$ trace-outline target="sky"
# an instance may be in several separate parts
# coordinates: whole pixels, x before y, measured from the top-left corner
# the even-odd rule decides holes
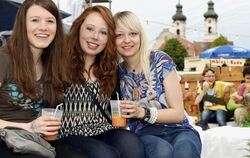
[[[154,43],[156,38],[162,30],[164,28],[171,28],[173,23],[172,17],[176,12],[176,5],[178,2],[178,0],[112,0],[111,7],[112,12],[114,13],[125,10],[129,10],[132,11],[140,18],[148,37],[149,45],[151,48]],[[250,0],[213,0],[214,4],[214,8],[219,17],[218,18],[217,32],[225,37],[229,40],[234,42],[234,45],[249,49],[250,49]],[[183,14],[187,17],[186,24],[186,38],[191,41],[202,41],[205,31],[204,17],[203,15],[207,10],[208,6],[207,4],[208,0],[179,0],[182,5]]]

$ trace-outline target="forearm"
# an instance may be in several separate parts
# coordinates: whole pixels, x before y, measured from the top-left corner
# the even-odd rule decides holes
[[[0,118],[0,128],[4,128],[8,126],[16,127],[28,130],[30,130],[30,123],[21,123],[13,122],[2,120]]]
[[[157,118],[155,123],[165,124],[172,123],[182,123],[182,122],[184,118],[184,110],[179,110],[171,108],[167,108],[169,109],[157,109]],[[138,112],[136,116],[136,118],[141,120],[142,119],[143,119],[145,115],[145,111],[144,108],[138,107]]]
[[[206,92],[202,91],[196,98],[195,100],[195,104],[199,104],[202,100]]]
[[[184,118],[184,110],[179,110],[171,108],[167,108],[169,109],[159,109],[158,112],[158,116],[156,122],[157,123],[162,123],[166,124],[171,123],[182,123]]]

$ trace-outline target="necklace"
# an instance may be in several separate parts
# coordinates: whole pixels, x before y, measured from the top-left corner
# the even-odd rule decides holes
[[[139,62],[135,65],[132,66],[125,62],[125,66],[128,70],[133,72],[134,73],[137,71],[135,70],[139,70]]]

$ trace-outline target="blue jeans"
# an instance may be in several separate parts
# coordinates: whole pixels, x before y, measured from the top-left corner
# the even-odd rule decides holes
[[[137,133],[140,137],[145,146],[146,158],[200,158],[201,150],[201,142],[200,137],[198,132],[193,129],[186,128],[182,126],[178,127],[170,127],[155,125],[150,125],[142,129]]]
[[[219,126],[225,126],[226,124],[226,122],[227,112],[223,110],[217,110],[215,111],[209,110],[205,109],[207,110],[203,110],[201,116],[201,120],[200,125],[203,130],[205,130],[210,118],[216,117],[216,120]]]
[[[90,137],[84,136],[70,136],[59,139],[64,143],[66,143],[71,145],[79,149],[89,157],[92,158],[144,158],[144,147],[138,136],[134,133],[124,129],[113,129],[99,135]]]

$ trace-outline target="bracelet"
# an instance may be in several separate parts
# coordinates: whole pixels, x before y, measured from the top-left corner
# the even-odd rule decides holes
[[[151,117],[150,118],[147,122],[151,124],[154,124],[156,121],[158,117],[158,112],[157,108],[149,108],[150,110]]]

